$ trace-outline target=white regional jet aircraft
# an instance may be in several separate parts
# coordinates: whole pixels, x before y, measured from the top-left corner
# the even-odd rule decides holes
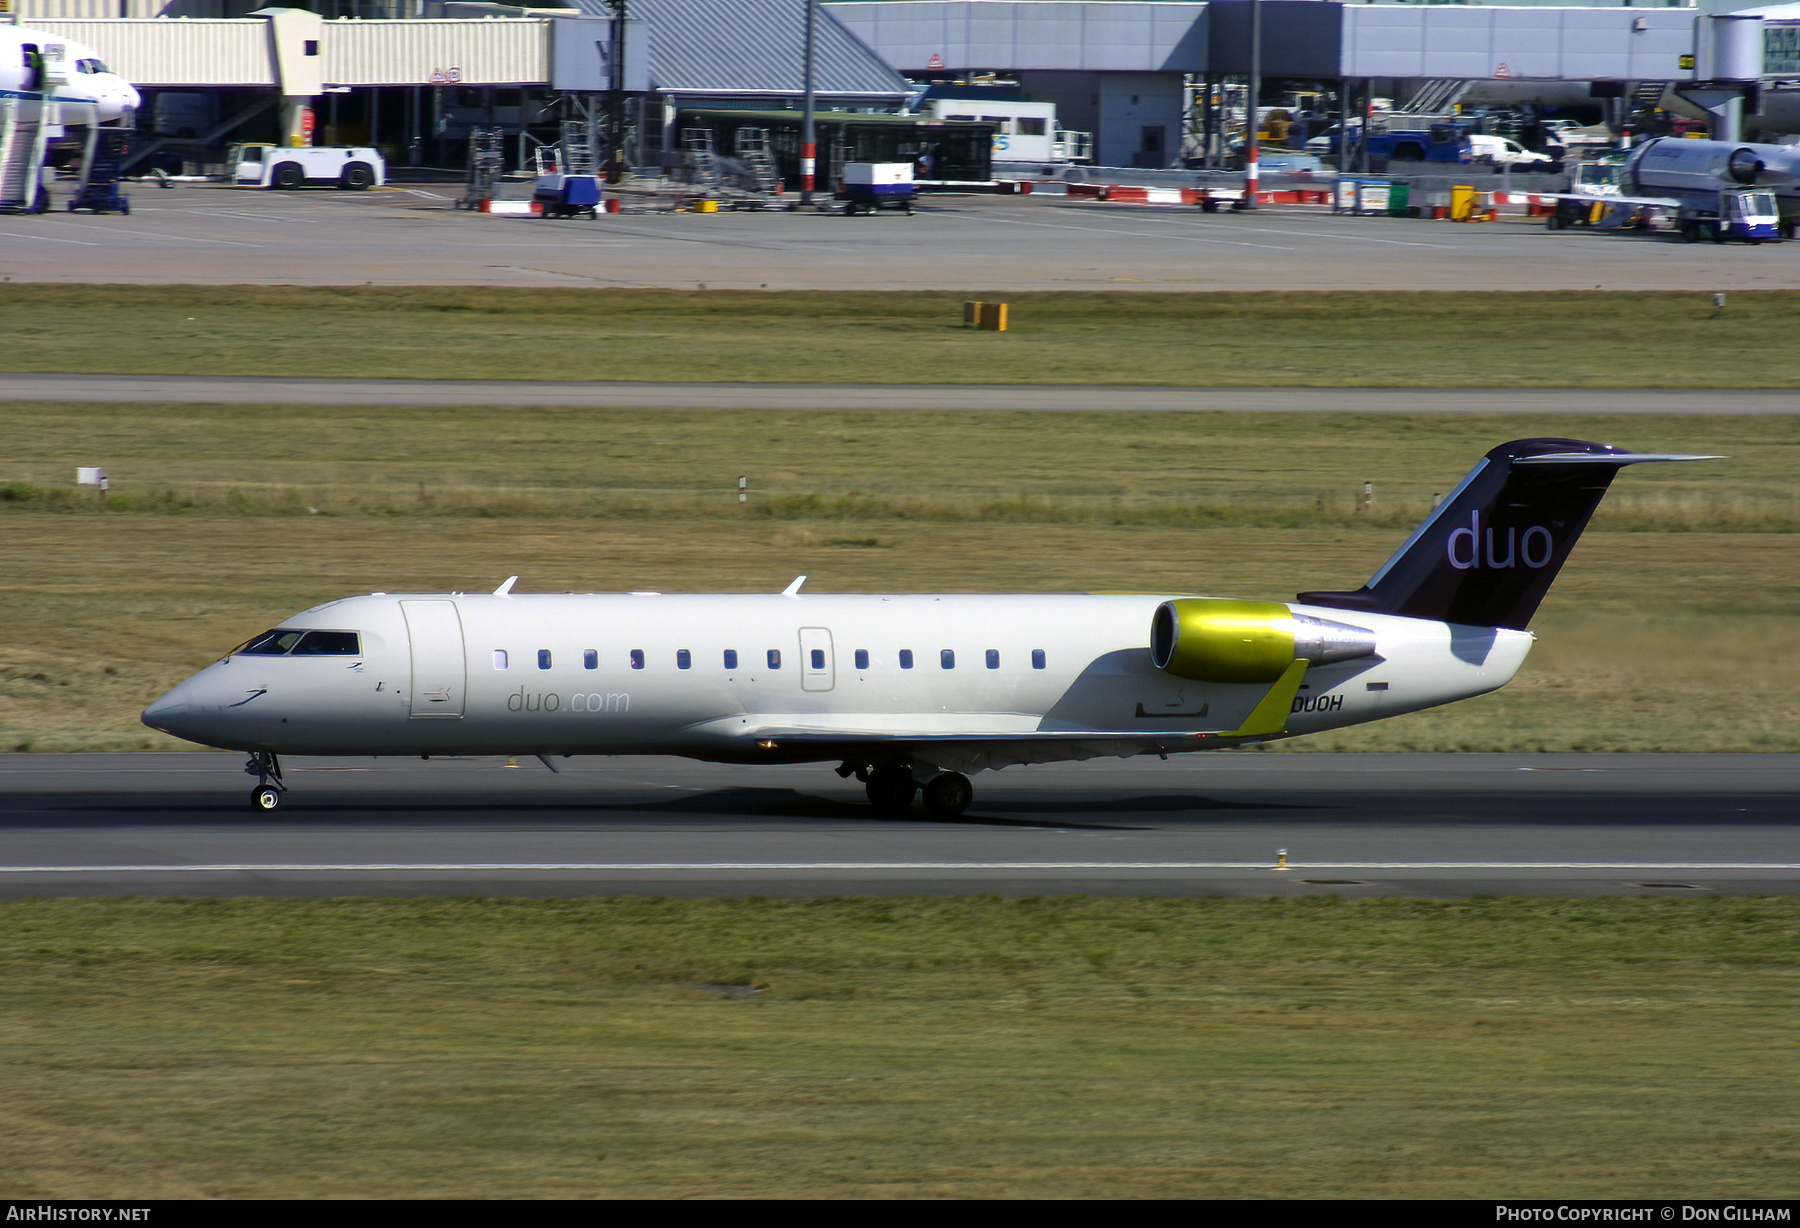
[[[1353,592],[1305,592],[1292,602],[1174,595],[802,595],[800,578],[779,595],[512,594],[510,579],[492,594],[367,594],[319,605],[246,642],[148,707],[143,723],[186,740],[250,752],[254,810],[275,811],[285,796],[278,755],[536,755],[555,771],[557,757],[586,754],[665,754],[740,764],[840,761],[839,774],[858,776],[878,813],[902,814],[920,791],[930,813],[958,815],[972,802],[968,773],[1018,764],[1223,748],[1371,721],[1493,691],[1512,679],[1534,638],[1524,628],[1620,466],[1710,457],[1640,453],[1568,438],[1518,440],[1494,448],[1365,586]]]
[[[140,94],[130,84],[109,70],[92,48],[61,35],[20,26],[0,25],[0,98],[64,101],[95,104],[99,121],[117,120],[140,104]],[[61,122],[78,124],[89,122],[85,107],[80,114],[66,114]]]

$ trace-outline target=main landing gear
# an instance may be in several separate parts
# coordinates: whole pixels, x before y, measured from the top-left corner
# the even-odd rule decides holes
[[[261,815],[280,810],[284,802],[286,789],[277,756],[273,752],[259,751],[252,753],[244,768],[246,774],[257,777],[258,783],[252,792],[250,802],[252,809]]]
[[[838,770],[841,775],[854,775],[865,783],[868,799],[879,815],[886,818],[903,817],[910,808],[915,795],[920,795],[927,812],[936,817],[955,817],[964,813],[972,803],[973,791],[969,779],[961,773],[946,771],[932,776],[921,785],[911,764],[903,763],[857,766],[847,763]]]

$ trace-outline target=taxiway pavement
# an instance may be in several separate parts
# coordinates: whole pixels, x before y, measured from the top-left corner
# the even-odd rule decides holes
[[[16,281],[88,284],[425,285],[701,289],[945,290],[963,292],[1094,290],[1137,292],[1220,290],[1675,290],[1695,293],[1800,286],[1800,245],[1684,244],[1672,237],[1574,229],[1551,232],[1538,220],[1469,225],[1430,220],[1333,216],[1323,207],[1270,207],[1251,214],[1204,214],[1191,207],[1145,207],[1044,196],[934,195],[916,215],[844,216],[789,212],[614,215],[571,221],[460,212],[450,206],[456,187],[271,192],[185,184],[165,192],[134,185],[131,216],[22,215],[0,218],[0,276]]]
[[[1671,414],[1800,414],[1800,396],[1791,390],[1363,388],[919,384],[915,385],[665,382],[441,380],[37,373],[0,373],[0,400],[68,402],[193,403],[332,405],[470,405],[729,410],[1149,412],[1349,412],[1363,414],[1542,414],[1569,412],[1644,415]]]
[[[240,755],[9,755],[0,769],[0,897],[137,894],[158,896],[521,895],[811,896],[874,893],[1364,895],[1792,893],[1800,889],[1800,755],[1218,754],[1017,768],[976,778],[976,806],[959,821],[875,819],[856,785],[824,766],[745,768],[643,758],[570,760],[559,775],[528,759],[512,770],[501,759],[292,761],[290,804],[273,817],[252,814]]]

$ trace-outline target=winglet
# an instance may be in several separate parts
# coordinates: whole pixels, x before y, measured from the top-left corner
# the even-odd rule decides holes
[[[803,574],[796,577],[794,581],[782,591],[781,595],[790,598],[798,597],[800,589],[808,577]]]
[[[1232,737],[1268,736],[1284,733],[1300,681],[1310,663],[1307,659],[1300,659],[1291,663],[1283,674],[1239,728],[1223,736]]]
[[[516,575],[508,577],[494,592],[492,595],[502,597],[510,596],[512,588],[519,578],[519,576]]]

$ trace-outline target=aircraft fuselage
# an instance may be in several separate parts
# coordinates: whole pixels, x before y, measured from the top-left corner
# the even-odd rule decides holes
[[[1065,738],[1082,733],[1109,744],[1141,740],[1144,749],[1203,749],[1244,740],[1230,738],[1270,690],[1268,683],[1206,683],[1172,676],[1152,664],[1149,643],[1152,618],[1165,596],[908,596],[458,595],[367,595],[322,605],[281,623],[282,628],[356,633],[354,655],[230,655],[179,686],[146,712],[145,722],[178,736],[225,748],[296,754],[672,754],[704,759],[758,762],[838,758],[832,735],[915,743],[982,737],[990,755],[1010,763],[1086,756],[1090,749]],[[1297,734],[1359,723],[1491,691],[1511,679],[1533,639],[1528,633],[1360,613],[1353,620],[1376,635],[1375,655],[1307,669],[1283,732]],[[1292,612],[1342,620],[1343,612],[1289,603]],[[1064,735],[1054,743],[1029,746],[1043,734]]]

